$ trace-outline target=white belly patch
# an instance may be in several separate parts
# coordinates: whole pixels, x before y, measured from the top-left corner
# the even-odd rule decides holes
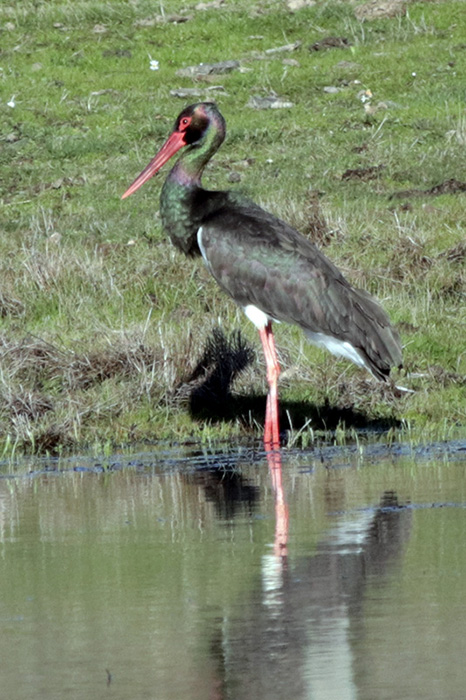
[[[309,331],[305,331],[307,337],[310,342],[317,346],[325,348],[335,355],[345,357],[361,367],[365,367],[365,362],[354,347],[348,341],[342,341],[322,333]]]

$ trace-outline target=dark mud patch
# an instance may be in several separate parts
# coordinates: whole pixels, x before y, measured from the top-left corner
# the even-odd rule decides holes
[[[441,253],[438,257],[440,258],[444,258],[451,264],[456,264],[463,265],[466,261],[466,242],[460,242],[455,246]]]
[[[240,62],[237,60],[226,60],[214,64],[202,63],[198,65],[185,67],[176,71],[177,76],[182,77],[195,78],[199,76],[217,75],[222,74],[229,73],[240,68]]]
[[[451,178],[426,190],[416,189],[412,189],[404,190],[391,194],[389,200],[411,197],[436,196],[447,194],[460,194],[466,192],[466,183],[459,181],[454,178]]]
[[[344,172],[342,176],[342,180],[353,180],[366,181],[374,179],[378,177],[386,166],[382,164],[363,168],[349,169]]]
[[[352,45],[348,38],[344,37],[329,36],[320,40],[309,46],[309,51],[313,52],[336,48],[347,48]]]

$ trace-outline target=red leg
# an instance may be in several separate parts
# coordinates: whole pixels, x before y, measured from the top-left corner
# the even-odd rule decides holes
[[[267,378],[269,386],[269,391],[267,399],[265,424],[264,441],[266,448],[279,449],[279,429],[278,406],[278,393],[277,384],[280,371],[272,328],[272,324],[270,321],[265,327],[259,330],[266,362],[267,374]]]

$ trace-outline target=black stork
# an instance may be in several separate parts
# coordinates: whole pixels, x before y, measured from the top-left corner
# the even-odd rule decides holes
[[[279,432],[277,383],[280,371],[272,329],[272,321],[293,323],[299,326],[313,343],[366,368],[379,380],[387,381],[391,368],[402,366],[401,340],[385,312],[376,300],[365,291],[352,287],[332,262],[311,242],[287,224],[242,195],[231,191],[209,191],[202,188],[201,177],[205,166],[224,141],[226,130],[225,120],[214,103],[203,102],[186,107],[178,117],[172,133],[156,155],[121,197],[128,197],[160,170],[163,165],[182,148],[187,147],[168,175],[161,191],[160,209],[163,226],[174,245],[190,256],[201,255],[207,267],[220,286],[242,309],[259,330],[266,362],[269,391],[267,399],[264,440],[266,446],[275,450],[279,447]]]

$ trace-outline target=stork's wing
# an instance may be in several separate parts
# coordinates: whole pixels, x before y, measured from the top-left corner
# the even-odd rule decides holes
[[[367,293],[353,288],[328,258],[313,244],[288,225],[252,203],[245,207],[231,202],[203,220],[199,239],[202,254],[208,267],[220,286],[242,307],[252,304],[274,319],[295,324],[312,334],[320,333],[350,344],[373,373],[380,378],[385,378],[392,366],[401,366],[401,348],[397,331],[391,326],[388,316],[376,300]]]

